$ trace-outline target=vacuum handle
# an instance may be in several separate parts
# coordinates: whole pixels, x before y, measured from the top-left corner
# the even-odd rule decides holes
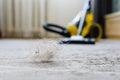
[[[67,29],[58,25],[52,24],[48,23],[50,24],[46,24],[43,26],[45,30],[52,32],[57,33],[61,35],[66,37],[70,37],[70,33],[66,30]]]

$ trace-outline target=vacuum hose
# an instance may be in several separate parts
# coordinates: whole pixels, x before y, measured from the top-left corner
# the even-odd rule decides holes
[[[43,24],[43,28],[48,31],[55,33],[57,33],[65,37],[70,37],[71,36],[69,32],[68,32],[66,28],[60,26],[55,24],[51,24],[49,23],[44,25]]]

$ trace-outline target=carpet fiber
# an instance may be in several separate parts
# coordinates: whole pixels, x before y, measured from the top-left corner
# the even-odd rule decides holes
[[[114,80],[119,80],[120,78],[119,74],[120,72],[120,41],[114,40],[102,40],[94,45],[69,45],[63,44],[65,45],[58,44],[57,40],[47,39],[43,39],[45,40],[0,40],[0,80],[107,80],[105,79]],[[46,59],[47,57],[47,61],[45,61]]]

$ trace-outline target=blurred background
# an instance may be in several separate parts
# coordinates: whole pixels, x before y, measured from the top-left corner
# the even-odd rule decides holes
[[[60,37],[59,35],[50,33],[45,31],[42,27],[46,22],[58,24],[62,26],[66,26],[76,15],[83,7],[85,2],[85,0],[0,0],[0,38],[43,38],[56,37]],[[103,38],[120,38],[119,26],[120,22],[120,12],[119,14],[120,6],[120,0],[92,0],[92,11],[94,14],[95,18],[94,22],[98,22],[101,24],[104,31]]]

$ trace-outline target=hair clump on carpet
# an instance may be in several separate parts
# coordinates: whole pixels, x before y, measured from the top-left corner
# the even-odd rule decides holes
[[[54,57],[57,52],[58,48],[59,45],[55,43],[52,41],[48,41],[44,40],[42,43],[38,43],[37,48],[35,48],[34,55],[33,54],[34,60],[34,62],[47,63],[52,62],[52,61]]]

